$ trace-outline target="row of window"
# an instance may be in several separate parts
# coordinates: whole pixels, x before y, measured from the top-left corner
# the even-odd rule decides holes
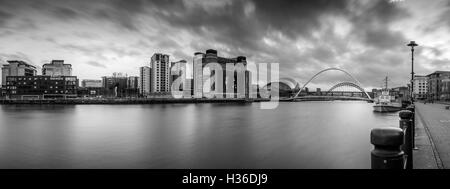
[[[64,94],[72,94],[75,92],[71,91],[67,91],[69,90],[63,91],[64,90],[59,91],[57,90],[53,91],[49,91],[45,90],[44,93],[48,94],[49,93],[62,94],[66,93]],[[12,89],[11,94],[18,94],[17,90],[13,90]],[[27,92],[19,91],[20,94],[26,93],[30,93],[31,92]]]
[[[40,83],[42,85],[65,85],[63,84],[68,85],[77,85],[77,83],[72,81],[66,81],[68,82],[63,83],[65,82],[61,82],[49,83],[45,82],[44,84]],[[8,85],[37,85],[37,82],[11,82],[9,81],[5,83]]]
[[[8,77],[7,81],[16,81],[16,80],[20,81],[24,80],[23,81],[29,80],[27,81],[36,80],[57,80],[64,81],[62,80],[71,81],[75,81],[78,79],[75,77],[65,77],[65,80],[64,78],[56,77],[25,77],[27,78],[21,77]]]

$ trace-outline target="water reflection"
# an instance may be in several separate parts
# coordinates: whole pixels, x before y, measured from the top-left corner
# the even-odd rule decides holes
[[[6,168],[370,168],[370,151],[372,147],[369,142],[370,129],[375,127],[394,126],[398,124],[398,114],[382,114],[374,113],[370,104],[363,102],[315,102],[283,103],[275,110],[261,110],[259,104],[174,104],[152,105],[84,105],[62,106],[58,105],[28,106],[0,105],[0,168]]]

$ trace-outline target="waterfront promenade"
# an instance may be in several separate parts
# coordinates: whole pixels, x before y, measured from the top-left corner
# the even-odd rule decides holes
[[[414,150],[414,169],[450,169],[450,111],[444,108],[449,105],[435,103],[431,104],[430,103],[424,104],[420,102],[415,102],[416,112],[416,135],[415,139],[418,150]]]

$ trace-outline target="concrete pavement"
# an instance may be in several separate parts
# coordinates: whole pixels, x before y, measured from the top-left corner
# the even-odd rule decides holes
[[[450,168],[450,111],[444,108],[449,105],[439,104],[424,104],[420,102],[415,103],[416,111],[416,135],[415,139],[418,150],[414,150],[414,158],[413,160],[415,169],[440,169],[444,168],[446,169]]]

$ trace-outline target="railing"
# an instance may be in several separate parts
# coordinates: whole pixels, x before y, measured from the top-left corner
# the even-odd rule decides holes
[[[413,150],[415,145],[414,138],[415,123],[414,112],[414,105],[411,105],[405,110],[400,111],[399,114],[400,119],[399,123],[400,127],[390,127],[378,128],[372,129],[370,136],[371,143],[374,145],[374,149],[371,152],[371,169],[413,169]]]

